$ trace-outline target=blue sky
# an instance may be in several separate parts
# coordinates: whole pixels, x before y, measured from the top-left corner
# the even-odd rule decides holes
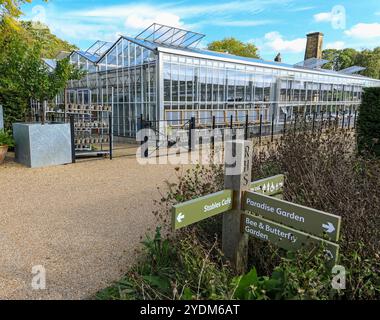
[[[114,41],[121,34],[134,36],[154,22],[180,27],[207,35],[200,46],[204,47],[211,41],[230,36],[235,37],[245,42],[249,41],[254,43],[259,47],[262,58],[272,60],[279,51],[282,55],[284,62],[295,63],[303,60],[306,33],[320,31],[325,34],[324,48],[335,48],[352,47],[358,49],[380,47],[380,0],[359,0],[342,1],[314,0],[309,1],[293,0],[278,0],[210,1],[206,0],[158,1],[94,0],[51,0],[47,3],[39,0],[34,0],[31,4],[27,4],[22,7],[25,19],[42,21],[49,26],[52,32],[84,49],[96,40]]]

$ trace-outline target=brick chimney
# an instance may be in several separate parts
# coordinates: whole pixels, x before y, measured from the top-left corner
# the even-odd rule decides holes
[[[315,58],[322,59],[322,55],[323,37],[324,37],[323,33],[319,32],[317,32],[313,33],[307,34],[307,41],[305,55],[304,61],[311,58]]]

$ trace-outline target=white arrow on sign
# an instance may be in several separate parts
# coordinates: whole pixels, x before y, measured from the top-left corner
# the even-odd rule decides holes
[[[335,229],[334,225],[330,222],[326,223],[328,224],[322,224],[322,226],[325,230],[327,233],[331,233],[335,231]]]
[[[183,213],[179,213],[177,217],[177,222],[180,223],[182,222],[185,217]]]

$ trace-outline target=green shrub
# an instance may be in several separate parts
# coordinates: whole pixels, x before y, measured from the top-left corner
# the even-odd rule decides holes
[[[0,130],[0,146],[4,146],[13,147],[14,145],[14,140],[11,134],[3,130]]]
[[[96,295],[96,299],[141,299],[145,300],[168,299],[188,300],[211,299],[228,299],[229,284],[232,277],[230,269],[224,263],[216,241],[212,244],[199,242],[196,236],[190,235],[175,240],[161,237],[161,229],[157,228],[154,238],[147,237],[143,242],[144,247],[140,255],[140,260],[128,273],[122,280],[112,286],[101,291]]]
[[[263,149],[254,154],[253,180],[283,172],[286,176],[284,196],[287,200],[342,216],[342,237],[340,241],[340,263],[347,270],[346,289],[338,291],[332,289],[331,283],[333,276],[330,265],[326,264],[323,253],[319,251],[286,252],[266,242],[251,238],[249,248],[249,260],[248,267],[252,270],[245,275],[235,275],[224,259],[219,240],[221,236],[221,215],[212,218],[182,229],[174,234],[170,231],[170,209],[172,205],[223,189],[223,168],[219,166],[199,166],[183,171],[177,167],[178,183],[168,183],[166,191],[160,190],[162,197],[155,212],[157,224],[165,226],[163,236],[157,229],[156,236],[145,241],[141,259],[120,282],[98,294],[98,299],[307,299],[380,299],[379,223],[378,212],[380,205],[380,161],[375,159],[364,159],[357,156],[354,135],[337,129],[323,131],[318,128],[315,133],[305,131],[296,134],[290,130],[276,148]]]
[[[380,87],[374,87],[372,88],[365,88],[363,96],[362,103],[359,110],[359,114],[357,123],[358,147],[360,154],[368,153],[372,155],[380,156]]]
[[[286,177],[284,196],[286,200],[341,216],[342,222],[340,245],[341,259],[339,263],[345,267],[348,272],[347,287],[342,298],[347,299],[371,299],[378,298],[379,292],[379,273],[380,223],[379,219],[380,197],[380,160],[375,158],[367,159],[357,155],[354,135],[350,132],[333,129],[324,131],[318,130],[313,133],[306,131],[296,133],[289,131],[277,148],[272,148],[259,151],[255,155],[253,173],[254,177],[261,177],[270,167],[271,173],[284,173]],[[262,274],[270,274],[281,262],[281,258],[284,254],[283,250],[278,250],[273,246],[256,239],[250,239],[249,254],[249,263],[257,268],[258,272]]]

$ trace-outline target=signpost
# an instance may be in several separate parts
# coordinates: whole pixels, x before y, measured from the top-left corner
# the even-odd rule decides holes
[[[274,195],[281,194],[283,193],[284,181],[284,176],[285,175],[282,174],[278,175],[267,178],[252,182],[250,187],[251,191],[262,194],[270,196]]]
[[[177,230],[187,226],[205,219],[227,211],[232,209],[232,190],[225,190],[179,204],[173,207],[172,216],[172,226],[173,230]]]
[[[172,216],[172,230],[177,230],[213,216],[223,213],[222,246],[225,257],[229,259],[237,272],[244,274],[247,262],[248,234],[264,241],[269,241],[286,250],[296,250],[307,247],[312,244],[323,245],[326,256],[332,261],[336,262],[338,257],[339,245],[330,241],[338,241],[341,223],[341,217],[328,213],[310,208],[283,200],[284,175],[279,175],[251,182],[252,152],[253,147],[251,142],[243,141],[227,141],[225,147],[225,190],[179,204],[173,207]],[[250,214],[242,214],[242,210],[249,211],[263,217]]]
[[[269,220],[280,223],[293,228],[318,236],[327,236],[329,240],[337,241],[339,236],[341,220],[341,217],[328,213],[310,208],[272,197],[253,192],[247,192],[244,194],[243,207],[242,205],[243,210],[248,210],[260,215]]]
[[[227,212],[223,216],[222,239],[222,249],[225,256],[232,264],[235,269],[238,273],[245,273],[247,264],[248,254],[248,236],[240,231],[241,223],[241,214],[242,196],[244,191],[249,190],[251,182],[252,159],[253,147],[252,141],[226,141],[225,146],[225,189],[233,189],[233,209]]]
[[[242,232],[243,232],[261,240],[268,241],[284,249],[296,251],[302,248],[306,248],[311,244],[324,245],[324,251],[328,259],[333,259],[334,263],[337,260],[339,248],[337,244],[333,243],[294,229],[285,226],[260,217],[244,214],[242,217]]]

